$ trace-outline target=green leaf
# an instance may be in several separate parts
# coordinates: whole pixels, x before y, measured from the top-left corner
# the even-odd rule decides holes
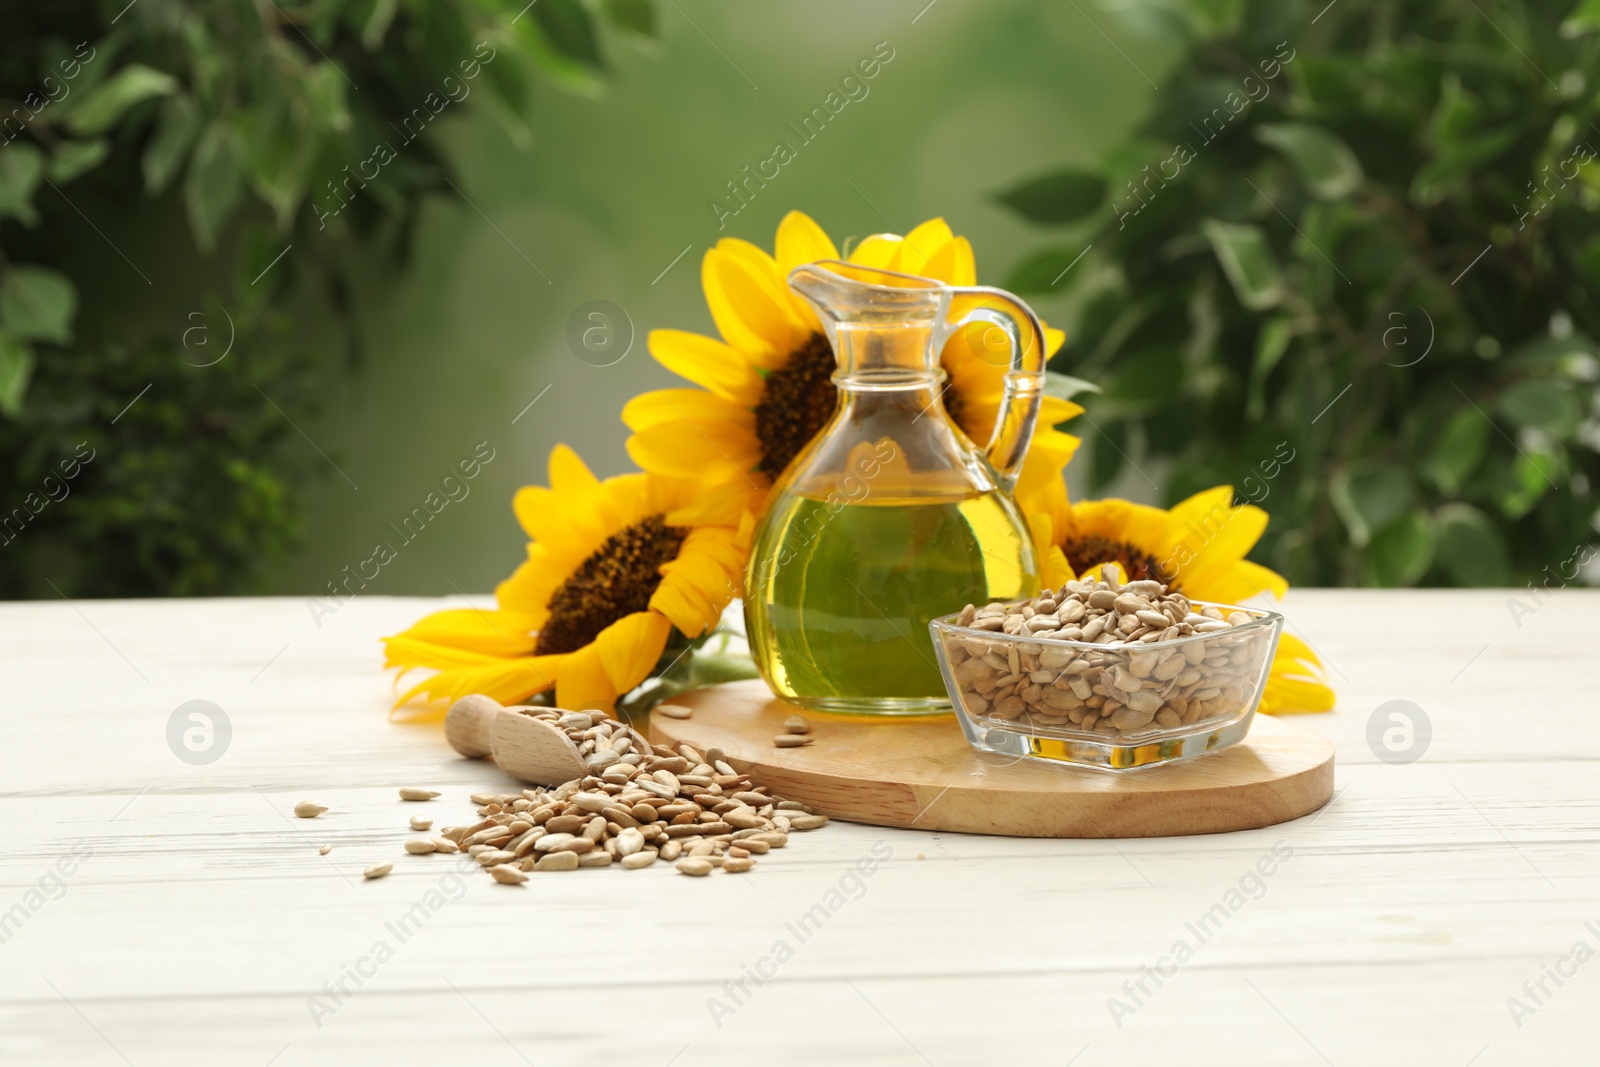
[[[1506,518],[1514,521],[1528,514],[1553,488],[1563,466],[1559,457],[1543,451],[1521,451],[1511,461],[1507,474],[1509,479],[1495,499]]]
[[[1329,485],[1330,499],[1349,532],[1352,543],[1357,547],[1364,547],[1370,543],[1374,532],[1383,528],[1409,508],[1414,497],[1410,479],[1405,469],[1399,465],[1381,461],[1357,460],[1335,473]]]
[[[603,65],[595,27],[591,18],[579,0],[539,0],[533,12],[538,25],[550,45],[560,54],[582,65],[597,68]]]
[[[1082,258],[1084,250],[1072,251],[1065,249],[1045,249],[1034,254],[1013,270],[1007,281],[1007,287],[1013,291],[1030,293],[1056,290],[1062,292],[1069,290],[1082,273],[1083,264],[1078,261]]]
[[[1446,73],[1441,80],[1440,96],[1426,126],[1426,140],[1436,149],[1446,149],[1454,142],[1462,140],[1479,119],[1481,108],[1475,96],[1464,89],[1458,75],[1452,71]]]
[[[158,117],[155,129],[144,154],[142,164],[146,192],[153,195],[162,191],[178,172],[201,126],[201,115],[199,105],[188,95],[178,95],[164,102]]]
[[[1041,224],[1064,224],[1083,218],[1098,209],[1104,200],[1107,185],[1099,175],[1082,170],[1066,169],[1028,180],[998,195],[997,199],[1027,219]]]
[[[1441,507],[1436,513],[1439,529],[1438,555],[1454,584],[1465,586],[1504,586],[1510,584],[1510,570],[1506,548],[1500,533],[1483,513],[1470,505],[1457,503]]]
[[[1559,438],[1570,436],[1576,429],[1582,415],[1579,405],[1570,385],[1546,378],[1521,380],[1499,396],[1498,407],[1503,415],[1520,428],[1539,430]]]
[[[1185,366],[1179,345],[1159,344],[1151,347],[1122,355],[1105,376],[1105,392],[1107,397],[1127,406],[1144,410],[1156,410],[1179,399],[1185,387]]]
[[[374,51],[380,46],[397,11],[398,0],[375,0],[373,7],[362,29],[361,36],[363,47],[370,51]]]
[[[1229,223],[1206,218],[1201,227],[1241,304],[1249,310],[1260,311],[1280,304],[1286,292],[1283,276],[1261,229],[1255,225]]]
[[[0,331],[0,413],[13,418],[18,414],[35,364],[33,349],[22,340]]]
[[[1513,129],[1503,129],[1489,132],[1451,144],[1440,152],[1439,156],[1418,171],[1411,184],[1409,195],[1415,203],[1425,206],[1431,206],[1458,192],[1481,164],[1504,151],[1515,140],[1517,131]]]
[[[1571,39],[1600,30],[1600,0],[1581,0],[1560,24],[1561,37]]]
[[[1046,395],[1069,401],[1080,394],[1103,394],[1102,388],[1095,383],[1059,372],[1047,371],[1044,391]]]
[[[28,143],[11,143],[0,149],[0,219],[8,215],[18,219],[28,226],[33,226],[39,219],[32,202],[32,197],[43,171],[43,157],[38,149]]]
[[[110,142],[105,137],[89,141],[75,141],[63,142],[56,150],[50,166],[50,175],[53,181],[64,184],[96,167],[110,154]]]
[[[72,107],[67,117],[67,125],[77,134],[98,134],[110,128],[133,106],[151,97],[169,95],[177,89],[178,83],[169,75],[142,64],[134,63],[119,70],[103,82],[86,92]]]
[[[1377,533],[1373,539],[1367,558],[1369,573],[1377,585],[1388,587],[1411,586],[1421,579],[1433,562],[1438,538],[1437,524],[1433,516],[1422,510],[1412,510],[1394,520]]]
[[[659,29],[657,23],[655,5],[649,0],[604,0],[603,9],[607,17],[618,27],[639,36],[655,39],[659,39]]]
[[[1128,444],[1127,423],[1122,420],[1109,421],[1103,418],[1099,422],[1098,432],[1091,436],[1090,493],[1100,493],[1116,478],[1123,465]]]
[[[1485,454],[1490,427],[1489,420],[1474,407],[1456,411],[1437,434],[1426,457],[1419,468],[1444,494],[1454,495],[1466,484]]]
[[[1257,335],[1255,357],[1252,365],[1248,387],[1247,416],[1253,421],[1261,418],[1265,410],[1265,387],[1268,378],[1287,350],[1293,338],[1293,326],[1287,317],[1274,317],[1262,325]]]
[[[347,81],[339,69],[332,62],[323,62],[312,67],[305,79],[305,89],[315,111],[327,129],[339,132],[347,131],[351,125],[351,118],[346,99]]]
[[[33,266],[15,266],[0,277],[0,325],[17,338],[46,341],[61,344],[71,340],[71,323],[77,302],[76,288],[67,277],[50,269]]]
[[[1354,153],[1341,139],[1310,123],[1285,122],[1256,126],[1255,136],[1261,142],[1282,152],[1295,167],[1308,191],[1318,199],[1331,200],[1347,197],[1361,185],[1364,176],[1360,163]]]
[[[189,220],[197,242],[202,251],[209,252],[215,247],[217,236],[237,202],[243,186],[244,167],[241,148],[235,131],[227,124],[219,120],[208,126],[197,145],[188,170],[184,190]]]

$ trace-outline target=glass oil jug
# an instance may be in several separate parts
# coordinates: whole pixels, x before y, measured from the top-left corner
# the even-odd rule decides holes
[[[804,707],[848,713],[921,714],[946,710],[949,702],[929,637],[929,620],[973,604],[1026,597],[1038,591],[1037,565],[1028,531],[1010,494],[1031,440],[1044,384],[1043,332],[1032,310],[1008,292],[984,287],[959,288],[918,277],[825,260],[794,269],[788,283],[815,307],[837,360],[838,406],[831,420],[779,476],[757,528],[747,575],[746,625],[754,661],[775,694]],[[1009,368],[992,438],[980,451],[945,412],[940,354],[951,335],[977,321],[990,341],[977,354]],[[962,331],[956,344],[981,332]]]

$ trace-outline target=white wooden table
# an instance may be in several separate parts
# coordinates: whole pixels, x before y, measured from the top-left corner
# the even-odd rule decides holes
[[[1321,813],[1280,827],[1223,836],[1107,842],[970,837],[837,824],[796,838],[746,877],[685,878],[663,867],[537,876],[521,888],[456,874],[450,857],[401,855],[408,817],[426,810],[440,826],[467,821],[467,793],[512,785],[491,766],[454,758],[436,727],[391,725],[376,639],[439,605],[426,600],[354,600],[317,628],[303,601],[41,602],[0,606],[0,842],[0,1063],[137,1065],[474,1064],[1041,1064],[1491,1065],[1598,1061],[1591,1021],[1600,993],[1600,897],[1597,677],[1600,593],[1563,591],[1516,627],[1502,592],[1294,592],[1285,607],[1293,627],[1325,655],[1340,693],[1340,711],[1299,721],[1337,743],[1339,793]],[[1367,741],[1368,717],[1391,699],[1413,700],[1432,721],[1432,744],[1409,766],[1380,761]],[[214,701],[230,719],[232,740],[214,763],[190,766],[168,748],[168,718],[189,700]],[[432,785],[445,795],[425,806],[397,800],[400,784]],[[313,822],[288,815],[301,798],[332,808]],[[820,902],[824,916],[802,941],[792,924]],[[893,856],[857,882],[851,865],[875,852]],[[393,859],[388,879],[362,882],[363,867]]]

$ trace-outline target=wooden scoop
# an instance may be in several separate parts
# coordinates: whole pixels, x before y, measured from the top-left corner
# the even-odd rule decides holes
[[[505,707],[489,697],[475,694],[464,697],[454,703],[447,712],[444,727],[446,739],[457,752],[470,758],[492,757],[501,769],[518,778],[537,785],[556,786],[584,776],[587,772],[586,765],[577,748],[563,730],[547,720],[533,717],[551,709],[526,706]]]

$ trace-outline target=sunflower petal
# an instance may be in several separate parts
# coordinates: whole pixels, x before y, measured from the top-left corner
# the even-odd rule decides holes
[[[550,487],[557,493],[576,493],[592,491],[600,485],[599,481],[573,449],[565,444],[558,444],[553,448],[549,461],[549,473]]]
[[[644,681],[661,657],[671,630],[671,622],[653,612],[644,611],[630,614],[613,623],[597,635],[593,647],[597,650],[608,681],[616,693],[626,693]]]
[[[976,284],[976,273],[975,258],[969,241],[963,237],[955,237],[944,244],[929,256],[920,274],[953,286],[970,286]]]
[[[598,647],[592,643],[568,655],[556,683],[556,703],[562,708],[572,710],[611,710],[619,691],[610,682]]]
[[[920,224],[907,234],[899,248],[891,269],[914,275],[928,276],[927,263],[948,243],[954,239],[954,235],[947,223],[941,218],[936,217]]]
[[[666,368],[720,396],[744,406],[753,408],[761,396],[761,381],[751,365],[732,347],[714,339],[686,331],[657,329],[648,334],[648,346],[653,357]]]
[[[791,210],[781,221],[777,231],[775,244],[776,260],[780,274],[786,280],[790,272],[798,266],[823,260],[836,260],[840,258],[837,248],[821,227],[808,216],[797,210]]]
[[[753,435],[732,424],[719,422],[696,425],[686,421],[660,424],[634,433],[626,443],[628,453],[635,463],[649,471],[670,477],[695,480],[704,483],[735,479],[749,479],[748,484],[760,487],[765,477],[754,474],[761,457],[760,445]]]
[[[854,248],[848,258],[848,262],[862,266],[884,269],[891,269],[891,265],[901,248],[904,239],[898,235],[890,234],[878,234],[867,237]]]
[[[707,298],[720,330],[727,318],[737,319],[748,336],[758,339],[758,345],[750,350],[724,332],[724,336],[736,347],[775,361],[763,365],[777,367],[805,341],[810,332],[800,318],[792,293],[777,281],[775,265],[765,253],[746,242],[735,242],[725,239],[706,256],[710,275],[714,280],[717,300],[713,300],[713,288],[707,285]]]

